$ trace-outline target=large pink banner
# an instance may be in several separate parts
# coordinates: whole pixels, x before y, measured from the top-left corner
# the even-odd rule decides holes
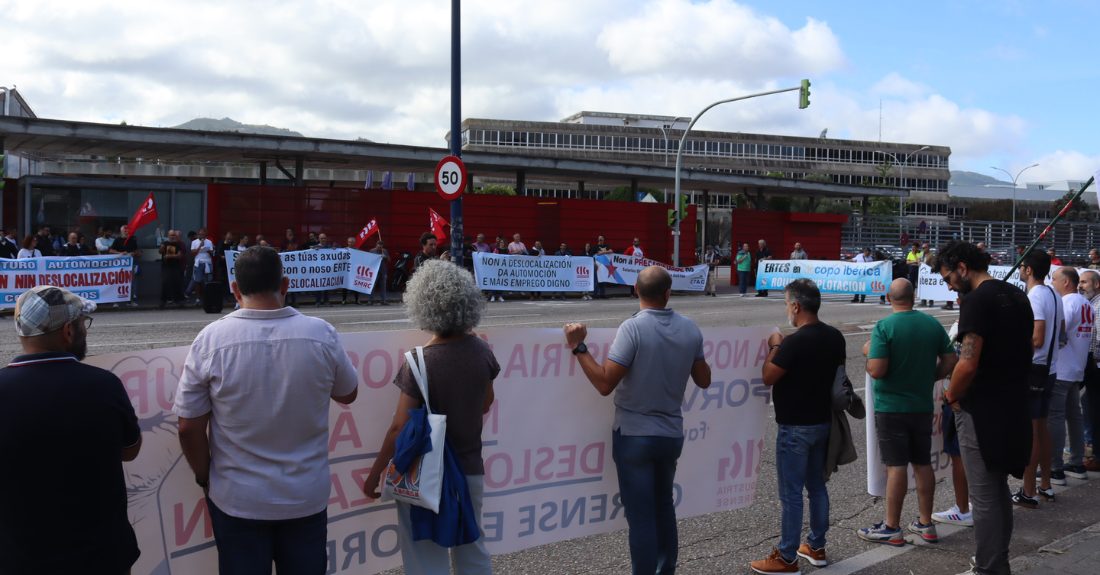
[[[612,397],[602,398],[583,376],[559,329],[500,329],[480,333],[492,346],[503,371],[495,382],[496,401],[485,419],[486,494],[481,523],[490,551],[495,554],[625,528],[611,451]],[[215,573],[217,557],[206,504],[177,442],[177,419],[170,411],[187,346],[92,357],[87,362],[113,371],[125,384],[142,424],[144,444],[138,459],[126,465],[130,514],[142,551],[134,575]],[[675,494],[679,518],[749,506],[753,499],[771,393],[759,377],[773,327],[704,329],[706,358],[714,373],[710,389],[699,389],[689,382],[684,402],[685,447],[678,468]],[[377,502],[363,495],[361,487],[393,415],[399,392],[391,383],[405,351],[430,340],[429,335],[414,331],[343,334],[344,347],[359,371],[359,398],[350,406],[331,404],[329,446],[332,486],[328,510],[329,573],[376,573],[399,565],[394,504]],[[616,330],[596,329],[589,331],[588,348],[602,362]]]

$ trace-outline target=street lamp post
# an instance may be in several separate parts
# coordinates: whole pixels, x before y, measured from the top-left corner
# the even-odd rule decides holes
[[[662,132],[664,143],[664,165],[667,169],[668,163],[668,135],[665,126],[658,125],[658,127]],[[674,117],[672,126],[669,126],[670,130],[680,120],[688,119],[690,118],[678,117]],[[664,191],[664,200],[667,204],[667,187]]]
[[[904,167],[910,157],[917,154],[921,151],[929,149],[929,146],[924,146],[906,155],[904,162],[899,162],[895,154],[887,152],[882,152],[886,155],[893,157],[896,163],[900,164],[900,173],[901,187],[905,187],[904,176]],[[899,198],[899,217],[904,217],[904,198]]]
[[[808,80],[803,80],[803,86],[757,93],[739,97],[717,101],[707,106],[695,116],[684,131],[679,144],[676,158],[674,203],[675,209],[679,209],[681,190],[681,172],[682,156],[686,140],[691,130],[703,114],[715,106],[726,103],[785,92],[805,90],[805,96],[809,95],[808,88],[809,84]],[[673,235],[674,237],[673,266],[679,266],[680,231],[680,218],[675,219]],[[808,104],[808,98],[804,98],[806,104]]]
[[[1013,225],[1012,230],[1012,246],[1015,246],[1016,218],[1016,184],[1018,179],[1023,172],[1031,168],[1036,167],[1040,164],[1037,163],[1021,169],[1012,180],[1013,195],[1012,200],[1012,221]],[[998,170],[1003,172],[1011,178],[1012,174],[1001,168],[991,166],[991,169]]]

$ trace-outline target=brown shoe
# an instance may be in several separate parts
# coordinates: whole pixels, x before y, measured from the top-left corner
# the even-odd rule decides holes
[[[767,559],[750,562],[750,568],[755,572],[767,575],[770,574],[781,574],[802,575],[798,565],[797,558],[793,561],[789,562],[783,559],[778,548],[774,548],[773,552]]]
[[[530,297],[530,301],[536,301],[536,297],[533,295],[531,296]]]
[[[1095,471],[1100,472],[1100,462],[1097,462],[1095,458],[1087,458],[1084,463],[1084,467],[1089,471]]]
[[[826,554],[824,548],[814,550],[808,543],[803,543],[798,550],[797,555],[805,559],[813,565],[819,567],[823,567],[828,565]]]

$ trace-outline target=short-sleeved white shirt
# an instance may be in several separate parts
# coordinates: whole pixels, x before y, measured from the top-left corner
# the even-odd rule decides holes
[[[1050,344],[1055,329],[1060,330],[1064,316],[1062,298],[1049,286],[1042,285],[1032,288],[1027,294],[1033,311],[1034,319],[1045,321],[1044,343],[1042,347],[1034,350],[1032,363],[1045,365]],[[1056,340],[1054,347],[1056,352],[1050,362],[1050,373],[1056,373],[1058,364],[1058,344]]]
[[[1077,292],[1062,296],[1065,318],[1065,326],[1068,338],[1067,343],[1058,353],[1058,360],[1057,379],[1062,381],[1077,382],[1084,381],[1084,370],[1093,330],[1093,314],[1091,305],[1085,297]]]
[[[209,495],[218,507],[231,516],[247,519],[276,520],[299,518],[320,512],[327,506],[331,488],[328,453],[330,397],[351,395],[359,380],[334,327],[320,319],[301,315],[291,307],[276,310],[239,310],[204,328],[192,344],[177,391],[173,411],[181,417],[196,418],[211,412],[210,434],[211,462]]]
[[[203,247],[194,258],[194,264],[207,263],[212,263],[212,254],[214,247],[212,242],[208,239],[202,240],[197,238],[191,242],[191,250],[199,249],[201,245]]]

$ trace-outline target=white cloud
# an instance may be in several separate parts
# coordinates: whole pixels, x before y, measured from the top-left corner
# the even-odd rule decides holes
[[[759,16],[750,8],[725,0],[694,4],[685,0],[657,0],[646,5],[638,16],[606,25],[597,39],[597,45],[606,52],[610,63],[616,69],[627,74],[650,73],[673,74],[698,78],[733,79],[743,82],[758,82],[777,77],[824,73],[844,67],[846,62],[838,40],[826,24],[809,18],[805,27],[793,31],[775,18]]]
[[[1021,181],[1037,181],[1086,180],[1100,170],[1100,154],[1090,156],[1076,151],[1057,150],[1040,156],[1034,163],[1038,163],[1038,166],[1029,170],[1021,177]],[[1014,173],[1027,165],[1022,163],[1018,166],[1012,166],[1009,170]]]
[[[905,97],[906,98],[919,97],[931,91],[929,87],[921,83],[908,80],[904,78],[897,72],[891,72],[870,88],[870,93],[874,95],[885,96]]]
[[[342,138],[366,137],[381,142],[441,146],[449,125],[449,3],[445,0],[336,0],[255,4],[236,0],[42,0],[7,5],[5,66],[0,75],[0,86],[16,84],[41,117],[172,126],[199,116],[230,117],[240,121],[286,127],[311,136]],[[831,136],[878,140],[878,101],[883,98],[883,140],[952,146],[953,166],[982,165],[986,156],[1019,157],[1029,126],[1024,119],[954,102],[925,84],[888,70],[872,87],[845,85],[849,64],[838,37],[826,23],[810,19],[799,29],[729,0],[690,3],[686,0],[558,0],[538,3],[509,0],[467,0],[463,5],[463,117],[555,121],[582,109],[687,116],[722,98],[796,85],[799,77],[814,79],[810,109],[798,110],[794,92],[718,106],[701,119],[700,129],[816,136],[826,126]],[[1074,152],[1055,152],[1066,173],[1073,170]]]

